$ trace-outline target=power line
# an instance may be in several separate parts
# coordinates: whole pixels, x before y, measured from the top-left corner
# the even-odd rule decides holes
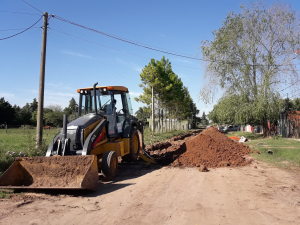
[[[281,92],[294,85],[299,82],[300,82],[300,80],[297,81],[293,83],[289,86],[285,88],[278,92]]]
[[[28,15],[41,16],[40,14],[36,14],[21,12],[17,12],[4,10],[0,10],[0,12],[6,13],[21,14]]]
[[[8,31],[15,30],[23,30],[27,28],[16,28],[14,29],[10,29],[0,30],[0,32]],[[42,28],[40,27],[31,27],[34,28]]]
[[[20,1],[22,1],[31,7],[43,14],[43,12],[30,4],[27,2],[23,0]]]
[[[121,50],[111,47],[95,42],[89,40],[73,35],[69,34],[65,32],[59,31],[55,29],[51,28],[48,29],[50,29],[57,32],[62,33],[69,36],[82,40],[87,42],[101,46],[106,48],[111,49],[115,51],[117,51],[128,54],[138,57],[147,59],[151,59],[150,58],[136,54]],[[173,64],[170,65],[174,65],[188,68],[200,70],[200,68],[191,67],[178,64],[171,63]]]
[[[86,27],[68,20],[65,19],[58,16],[53,15],[53,17],[68,23],[70,23],[74,25],[82,27],[82,28],[91,30],[95,32],[101,32],[103,35],[123,41],[130,43],[139,44],[142,46],[146,46],[151,47],[155,49],[159,49],[164,50],[170,52],[177,53],[181,55],[192,56],[190,57],[195,57],[194,55],[183,53],[171,50],[166,49],[164,48],[158,47],[151,45],[140,42],[139,42],[124,38],[114,35],[110,34],[100,31],[90,28]]]
[[[37,22],[36,22],[32,25],[26,29],[16,34],[9,36],[10,37],[1,38],[0,41],[3,40],[8,39],[23,33],[28,30],[32,28],[34,26],[40,21],[43,16],[41,16]]]
[[[128,43],[137,46],[145,48],[151,50],[159,52],[176,56],[191,59],[202,61],[212,62],[228,64],[237,65],[259,66],[267,66],[265,67],[272,66],[282,66],[284,65],[279,65],[273,64],[275,65],[270,65],[254,64],[256,65],[237,62],[230,62],[215,60],[208,60],[201,58],[200,58],[193,56],[188,56],[188,54],[180,53],[176,53],[175,51],[169,50],[160,50],[163,48],[154,47],[150,45],[144,44],[131,40],[120,37],[113,35],[91,28],[79,24],[63,18],[58,16],[53,15],[53,17],[57,19],[75,26],[106,36],[114,39]]]
[[[145,48],[151,50],[163,53],[168,54],[185,58],[193,59],[198,60],[202,60],[199,58],[194,57],[190,56],[187,56],[180,54],[169,52],[152,47],[147,46],[143,44],[140,44],[136,42],[122,38],[109,34],[104,32],[87,27],[73,22],[62,18],[57,16],[55,16],[53,17],[64,22],[80,27],[84,29],[89,30],[114,39],[128,43],[134,45]]]
[[[133,81],[122,75],[117,72],[105,64],[100,60],[94,56],[86,49],[73,39],[70,35],[66,33],[59,27],[53,22],[53,24],[55,24],[61,31],[61,32],[65,34],[78,45],[89,54],[94,58],[104,65],[105,66],[114,72],[118,75],[134,83],[135,83],[139,84],[137,82]],[[53,28],[52,30],[54,30]]]

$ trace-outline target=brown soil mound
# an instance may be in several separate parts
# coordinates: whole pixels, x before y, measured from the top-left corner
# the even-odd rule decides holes
[[[243,166],[251,163],[251,161],[245,159],[245,155],[251,152],[249,147],[240,143],[235,142],[227,137],[227,136],[221,133],[215,128],[211,128],[213,127],[207,129],[200,134],[193,138],[185,142],[186,148],[186,152],[179,156],[172,165],[174,166],[178,166],[182,165],[187,166],[195,166],[199,167],[203,165],[211,168],[229,166]]]

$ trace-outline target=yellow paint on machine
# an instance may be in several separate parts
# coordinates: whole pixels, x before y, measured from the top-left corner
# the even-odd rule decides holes
[[[92,130],[93,132],[93,129],[105,118],[102,118],[98,121],[97,121],[84,129],[83,128],[84,142],[88,136],[89,135]]]
[[[128,138],[124,138],[122,139],[120,138],[113,141],[109,142],[108,143],[107,139],[100,142],[96,145],[96,146],[91,152],[92,155],[101,155],[108,151],[114,151],[116,152],[118,156],[123,156],[129,153],[130,151],[130,139]]]

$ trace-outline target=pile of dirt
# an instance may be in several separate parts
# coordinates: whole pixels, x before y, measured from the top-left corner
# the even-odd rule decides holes
[[[196,137],[185,142],[186,148],[186,152],[181,155],[174,161],[173,166],[178,166],[182,165],[187,166],[194,166],[199,167],[203,165],[207,167],[212,168],[228,166],[243,166],[251,163],[251,161],[245,159],[245,155],[249,154],[251,151],[249,147],[240,143],[238,143],[230,139],[225,135],[221,133],[215,128],[210,127],[197,136]]]
[[[230,166],[232,167],[239,166],[243,166],[251,163],[251,160],[246,160],[244,156],[251,152],[250,148],[247,146],[230,139],[225,135],[221,133],[215,128],[211,127],[203,131],[199,130],[175,137],[165,142],[162,142],[152,145],[146,147],[145,151],[153,157],[157,163],[163,166],[169,165],[174,166],[194,166],[199,167],[202,165],[206,167],[211,168]]]
[[[168,165],[174,161],[179,155],[183,154],[186,150],[185,141],[189,140],[197,135],[203,131],[201,130],[197,130],[180,135],[179,135],[170,139],[165,142],[162,142],[156,143],[152,145],[146,146],[145,151],[154,158],[157,163],[164,166]]]

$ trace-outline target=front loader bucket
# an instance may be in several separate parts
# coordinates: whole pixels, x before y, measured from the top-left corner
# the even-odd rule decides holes
[[[41,157],[19,157],[15,159],[15,161],[9,168],[0,178],[0,188],[20,189],[92,189],[96,189],[98,185],[98,176],[97,157],[93,155],[89,155],[85,156],[63,156]]]

